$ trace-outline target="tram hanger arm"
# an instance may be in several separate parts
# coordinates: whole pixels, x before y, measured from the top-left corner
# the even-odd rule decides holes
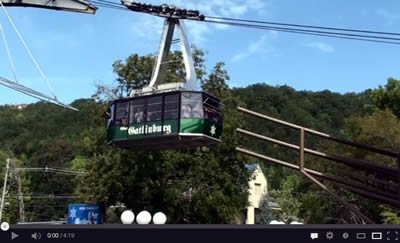
[[[94,14],[96,13],[97,7],[84,0],[0,0],[5,6],[28,7],[32,7],[50,9],[56,10],[76,12]]]

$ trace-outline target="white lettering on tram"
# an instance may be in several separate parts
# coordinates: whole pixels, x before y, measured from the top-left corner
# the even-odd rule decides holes
[[[138,127],[133,127],[135,126],[129,127],[128,131],[128,135],[139,135],[155,133],[161,133],[162,131],[166,134],[170,134],[172,132],[172,128],[171,125],[162,125],[164,126],[154,124],[150,126],[146,125],[142,125]]]

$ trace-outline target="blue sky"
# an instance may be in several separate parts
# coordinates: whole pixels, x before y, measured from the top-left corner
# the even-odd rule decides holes
[[[224,61],[231,78],[228,84],[232,87],[240,87],[255,83],[262,82],[272,85],[289,85],[298,90],[311,90],[315,91],[327,89],[336,92],[358,92],[385,84],[388,77],[400,78],[399,58],[400,45],[392,45],[355,41],[234,27],[227,27],[186,21],[190,41],[207,52],[206,60],[209,71],[217,61]],[[8,11],[25,39],[61,101],[69,103],[76,99],[90,97],[95,91],[95,82],[111,83],[115,78],[112,69],[112,63],[118,59],[124,59],[131,53],[147,54],[157,52],[162,22],[161,18],[133,12],[114,10],[100,7],[95,15],[29,8],[9,7]],[[210,0],[204,1],[184,0],[163,1],[145,1],[154,4],[169,3],[184,8],[199,9],[204,15],[231,17],[278,22],[373,30],[391,32],[400,32],[400,4],[395,0],[378,1],[366,0],[305,0],[301,1],[285,0]],[[31,62],[6,19],[4,13],[0,10],[0,22],[5,30],[17,71],[18,80],[23,84],[49,94],[50,92]],[[0,85],[0,104],[36,102],[36,100]],[[3,43],[0,41],[0,76],[12,79],[12,74]]]

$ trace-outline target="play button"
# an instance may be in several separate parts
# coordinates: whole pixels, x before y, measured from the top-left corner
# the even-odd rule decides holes
[[[11,232],[11,240],[13,240],[17,238],[18,236],[19,238],[19,235],[13,232]]]

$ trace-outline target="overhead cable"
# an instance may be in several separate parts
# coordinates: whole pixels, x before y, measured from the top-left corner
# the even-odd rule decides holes
[[[79,110],[69,105],[61,103],[61,102],[49,96],[32,89],[31,89],[20,84],[7,79],[2,77],[0,77],[0,85],[7,87],[27,95],[39,100],[57,105],[66,108],[76,111],[78,111]]]
[[[203,22],[218,24],[228,25],[241,27],[250,28],[269,30],[273,30],[283,32],[303,34],[309,35],[329,37],[345,39],[357,40],[389,44],[400,44],[400,40],[400,38],[381,37],[377,36],[363,35],[352,34],[344,33],[334,32],[316,31],[303,29],[289,28],[276,27],[272,26],[260,25],[256,25],[244,24],[232,22],[216,21],[210,20],[206,20]],[[387,41],[389,40],[395,40],[399,41],[399,42],[393,41]]]
[[[110,3],[109,1],[93,0],[88,0],[88,2],[100,7],[103,7],[113,9],[120,10],[131,11],[128,9],[124,6],[120,4],[116,3]]]
[[[254,20],[244,19],[225,17],[205,16],[205,22],[216,24],[222,24],[240,27],[260,29],[274,30],[282,32],[311,35],[316,36],[331,37],[335,38],[355,40],[389,44],[399,44],[400,38],[390,37],[391,36],[400,36],[400,33],[388,32],[384,32],[368,30],[355,29],[332,27],[296,24]],[[103,0],[89,0],[95,3],[105,4],[104,7],[115,7],[127,10],[122,4],[111,1]],[[131,2],[134,4],[151,8],[152,10],[157,9],[156,6],[145,4],[141,4],[138,2]],[[364,33],[362,34],[352,34],[354,33]],[[295,28],[286,28],[288,27],[297,27]],[[160,16],[164,18],[168,16]],[[374,34],[372,35],[364,35],[366,34]],[[200,20],[198,19],[190,19],[193,20]],[[142,8],[136,8],[140,10]],[[284,26],[286,27],[279,27]]]
[[[299,27],[306,28],[318,29],[331,30],[339,31],[352,32],[365,33],[374,34],[387,35],[391,35],[400,36],[400,33],[386,32],[373,31],[369,30],[351,29],[346,28],[328,27],[318,26],[308,25],[292,24],[275,22],[261,21],[251,20],[232,18],[222,17],[218,17],[206,16],[206,19],[211,19],[224,20],[242,22],[250,23],[265,24],[283,26]]]
[[[12,19],[9,15],[7,11],[2,2],[1,0],[0,2],[0,6],[1,6],[11,25],[18,36],[20,40],[26,51],[30,57],[33,63],[38,70],[42,78],[45,82],[50,90],[55,100],[57,100],[57,98],[54,92],[54,91],[46,77],[42,71],[39,65],[36,60],[33,56],[25,41],[15,25]]]
[[[388,40],[393,40],[400,41],[400,38],[390,37],[371,35],[365,35],[346,33],[339,32],[325,31],[309,30],[305,29],[295,28],[277,27],[265,25],[244,24],[232,22],[214,21],[205,21],[212,23],[238,26],[253,28],[267,28],[279,30],[299,31],[303,32],[312,33],[322,34],[335,35],[345,36],[363,38],[379,39]]]
[[[87,173],[83,171],[72,170],[62,169],[58,169],[46,167],[35,167],[33,168],[14,168],[15,171],[35,171],[59,173],[64,174],[68,174],[81,175]]]
[[[16,70],[14,64],[7,41],[4,31],[0,22],[0,30],[3,40],[5,46],[9,61],[13,73],[14,79],[14,80],[17,84],[18,82],[16,74]]]

